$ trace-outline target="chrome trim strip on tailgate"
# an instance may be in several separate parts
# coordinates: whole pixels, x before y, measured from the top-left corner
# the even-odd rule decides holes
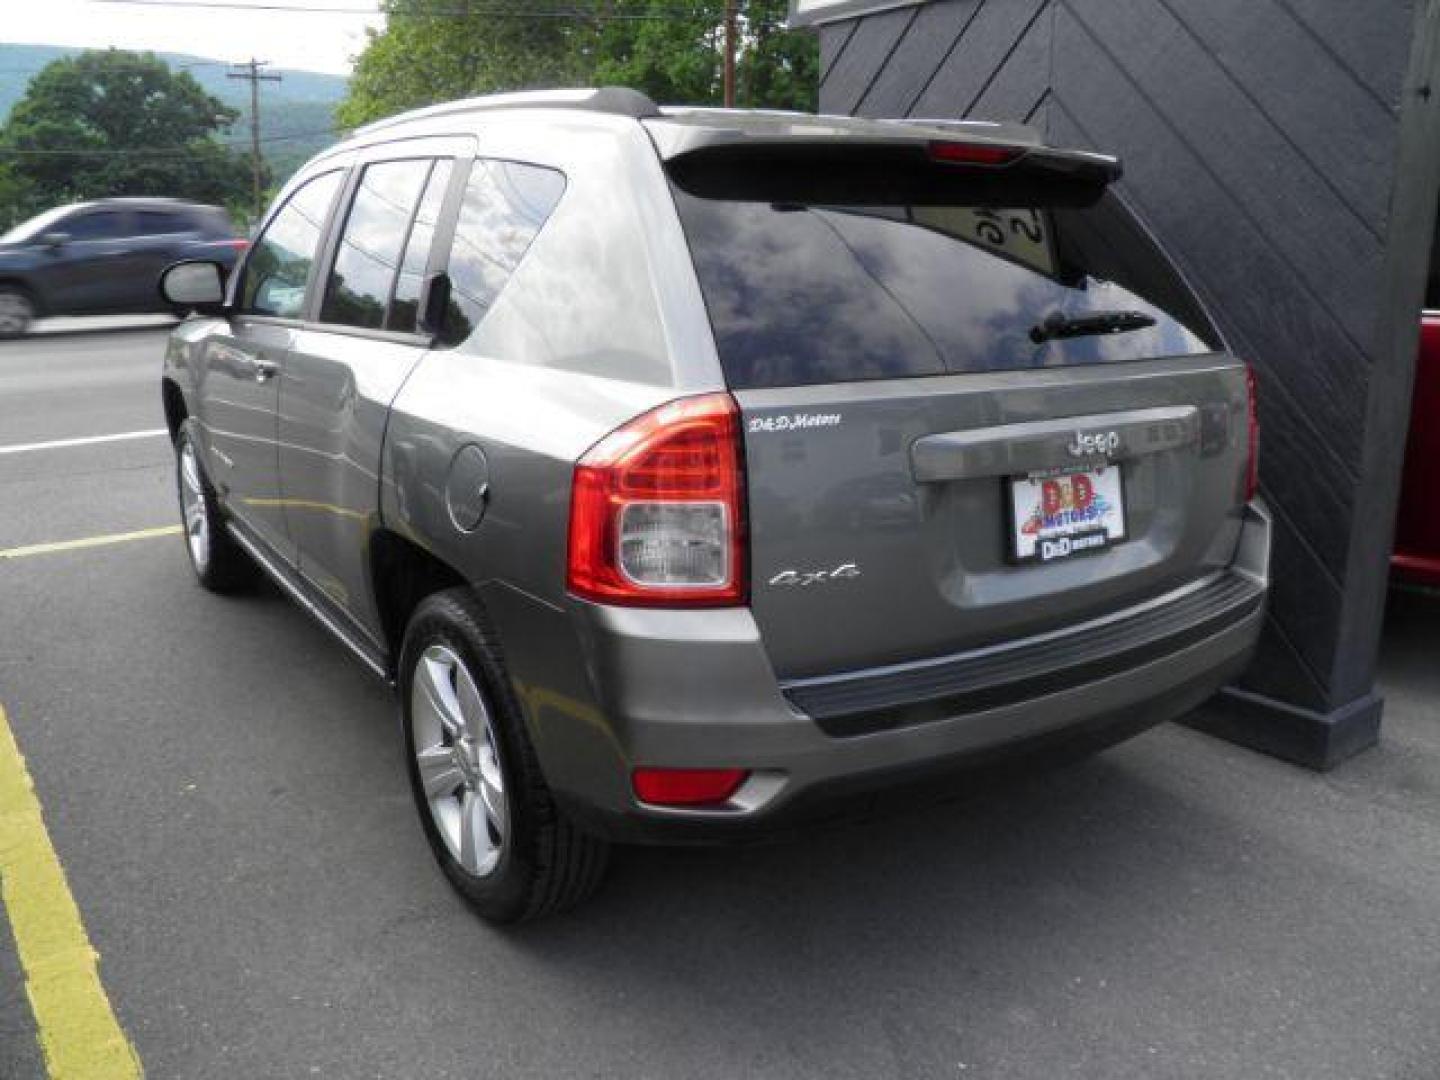
[[[1183,648],[1223,630],[1262,608],[1266,587],[1249,575],[1224,571],[1129,610],[1055,632],[942,658],[834,676],[782,681],[784,697],[832,736],[851,736],[932,721],[1018,702],[1130,669]]]
[[[1029,422],[930,435],[916,439],[911,448],[912,475],[917,482],[935,482],[1023,474],[1061,466],[1122,460],[1187,446],[1200,440],[1200,411],[1194,406],[1151,408]],[[1108,452],[1078,453],[1071,449],[1079,436],[1112,436]]]

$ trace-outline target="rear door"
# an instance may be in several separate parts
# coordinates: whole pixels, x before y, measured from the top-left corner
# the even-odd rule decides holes
[[[464,150],[450,139],[389,149],[405,157],[369,161],[357,167],[313,317],[295,339],[280,383],[279,470],[289,527],[297,548],[301,572],[313,586],[360,629],[379,641],[380,623],[371,599],[368,538],[378,522],[380,454],[391,401],[430,344],[418,329],[419,304],[429,275],[434,242],[459,168],[456,155]]]
[[[167,266],[183,257],[187,245],[200,236],[198,222],[179,209],[161,208],[136,208],[130,212],[126,239],[113,263],[118,280],[116,285],[121,291],[116,302],[127,311],[161,311],[167,309],[158,292],[159,275]]]
[[[124,259],[128,251],[130,223],[128,212],[118,209],[95,209],[81,211],[57,224],[53,229],[68,237],[63,243],[49,250],[45,260],[45,271],[50,304],[55,313],[83,315],[110,312],[122,309],[130,287],[124,273]]]
[[[1005,205],[1003,190],[971,203],[951,193],[943,204],[887,203],[884,188],[850,202],[778,199],[772,183],[763,201],[675,193],[725,374],[745,417],[753,612],[781,677],[818,675],[936,656],[1054,629],[1143,600],[1225,565],[1234,553],[1248,449],[1246,377],[1179,278],[1116,196],[1048,205],[1033,184],[1023,205]]]

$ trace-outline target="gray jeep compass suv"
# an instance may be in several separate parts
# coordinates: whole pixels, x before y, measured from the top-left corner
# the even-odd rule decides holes
[[[308,163],[286,186],[228,285],[212,263],[177,263],[161,282],[168,302],[198,313],[173,333],[162,380],[190,557],[204,586],[229,590],[261,568],[399,693],[408,766],[422,825],[445,873],[487,918],[515,921],[577,901],[599,883],[609,841],[686,842],[766,836],[917,780],[958,784],[967,765],[1061,739],[1100,745],[1193,708],[1245,665],[1264,615],[1270,524],[1256,496],[1254,387],[1185,283],[1114,190],[1115,159],[1047,146],[1022,126],[660,108],[632,91],[526,93],[438,106],[373,125]]]

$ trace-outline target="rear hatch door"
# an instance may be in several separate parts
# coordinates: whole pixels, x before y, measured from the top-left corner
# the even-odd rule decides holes
[[[729,385],[742,410],[747,474],[752,607],[779,676],[800,678],[900,663],[1059,630],[1161,594],[1227,565],[1238,537],[1248,445],[1246,376],[1172,266],[1121,201],[1091,174],[1079,185],[1050,168],[1002,185],[987,167],[981,184],[965,181],[972,168],[949,171],[929,190],[920,165],[904,184],[809,185],[793,160],[785,189],[771,172],[759,190],[739,178],[708,184],[672,169],[674,192]]]

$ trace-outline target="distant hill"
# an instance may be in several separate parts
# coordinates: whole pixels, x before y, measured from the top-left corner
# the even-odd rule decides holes
[[[281,83],[263,82],[260,89],[263,151],[278,181],[284,179],[309,157],[338,138],[333,131],[333,111],[346,92],[345,76],[276,68],[270,70],[283,76]],[[210,93],[229,106],[241,110],[242,116],[222,138],[239,143],[249,138],[249,83],[226,77],[231,68],[225,63],[211,58],[171,53],[155,54],[173,68],[186,70]],[[0,124],[24,94],[31,78],[53,60],[86,51],[80,48],[19,44],[0,44]]]

